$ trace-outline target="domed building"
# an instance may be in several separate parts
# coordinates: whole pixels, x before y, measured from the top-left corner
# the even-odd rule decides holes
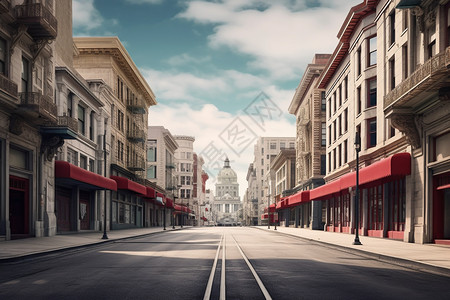
[[[240,222],[239,213],[241,209],[241,203],[239,193],[239,185],[237,181],[237,174],[230,166],[230,162],[227,157],[222,168],[217,177],[217,182],[215,185],[216,189],[213,206],[215,214],[215,219],[218,226],[229,226],[238,225]]]

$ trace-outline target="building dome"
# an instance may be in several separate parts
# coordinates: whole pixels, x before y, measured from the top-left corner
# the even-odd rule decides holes
[[[235,171],[230,167],[230,163],[228,158],[227,157],[224,163],[224,166],[218,175],[218,182],[221,183],[236,183],[237,181],[237,175]]]

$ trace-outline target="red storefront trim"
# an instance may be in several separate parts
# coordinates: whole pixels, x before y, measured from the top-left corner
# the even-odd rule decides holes
[[[117,176],[110,176],[110,178],[117,182],[117,189],[120,189],[129,190],[142,195],[146,195],[147,191],[146,187],[140,184],[123,177]]]
[[[101,189],[106,189],[110,190],[117,191],[117,184],[114,180],[110,179],[76,166],[65,161],[55,161],[55,178],[68,179],[84,183],[94,186]]]
[[[146,187],[146,198],[156,198],[156,192],[153,188],[149,187]]]
[[[168,198],[166,198],[166,202],[165,200],[166,206],[168,208],[174,208],[174,204],[172,199]]]
[[[302,191],[295,194],[289,197],[288,203],[288,207],[293,207],[310,201],[310,191],[308,190],[306,191]]]
[[[449,189],[450,188],[450,184],[446,184],[448,185],[444,185],[437,187],[437,190]]]
[[[359,173],[359,184],[363,185],[376,182],[381,183],[388,180],[403,177],[411,174],[411,155],[408,153],[398,153],[381,160],[369,166],[362,168]],[[334,194],[338,194],[342,191],[352,187],[352,188],[356,186],[356,172],[352,172],[342,176],[338,179],[314,189],[310,191],[310,200],[323,200],[331,198]]]

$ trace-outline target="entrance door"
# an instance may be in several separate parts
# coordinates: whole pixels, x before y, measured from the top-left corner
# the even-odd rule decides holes
[[[441,175],[433,177],[433,238],[436,243],[440,240],[447,240],[444,244],[450,244],[450,173],[446,173]],[[439,241],[440,243],[445,241]]]
[[[71,189],[57,188],[56,195],[56,204],[57,226],[57,232],[67,231],[71,231],[71,212],[70,208],[71,196]]]
[[[29,180],[27,179],[14,176],[10,175],[10,179],[9,202],[9,211],[10,229],[12,235],[29,235]]]
[[[90,228],[90,201],[89,196],[90,196],[89,192],[80,191],[80,198],[79,202],[80,208],[79,206],[80,216],[80,229],[83,230],[89,230]]]

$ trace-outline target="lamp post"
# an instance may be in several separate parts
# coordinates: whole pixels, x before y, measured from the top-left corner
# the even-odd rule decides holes
[[[163,230],[166,230],[166,204],[165,197],[163,197]]]
[[[107,200],[106,192],[106,188],[104,191],[104,210],[103,233],[102,239],[108,239],[107,233],[106,231],[107,213],[107,209],[106,198]],[[106,159],[107,155],[106,150],[106,130],[105,128],[104,135],[103,143],[104,157],[104,176],[106,177],[107,166]]]
[[[355,202],[355,238],[353,244],[354,245],[362,245],[359,239],[359,153],[361,150],[361,142],[360,133],[356,132],[354,144],[356,153],[356,185],[355,198],[354,196]]]

